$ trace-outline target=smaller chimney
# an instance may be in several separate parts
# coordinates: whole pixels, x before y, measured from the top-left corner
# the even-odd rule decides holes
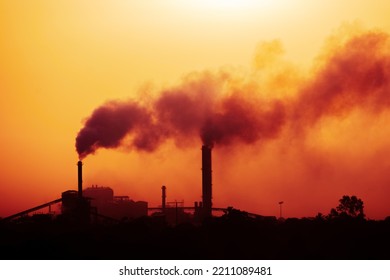
[[[166,204],[166,187],[163,185],[161,189],[162,189],[162,211],[165,212]]]
[[[83,165],[82,161],[79,160],[77,164],[78,168],[78,195],[81,199],[82,195],[82,165]]]

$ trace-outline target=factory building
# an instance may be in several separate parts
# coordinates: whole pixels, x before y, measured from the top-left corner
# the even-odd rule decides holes
[[[114,196],[114,191],[109,187],[103,187],[93,186],[83,190],[83,197],[87,198],[91,202],[91,207],[96,208],[97,213],[108,217],[120,220],[126,218],[131,219],[140,217],[147,216],[148,212],[148,203],[144,201],[135,201],[131,200],[128,196]]]
[[[91,213],[90,202],[86,199],[79,196],[79,192],[74,190],[69,190],[64,192],[63,192],[61,197],[62,201],[61,209],[62,215],[68,222],[77,223],[83,223],[81,224],[89,223],[90,219],[90,211]]]
[[[148,203],[144,201],[136,201],[130,200],[128,196],[114,196],[114,192],[112,188],[94,186],[83,189],[82,172],[83,174],[82,162],[78,161],[77,165],[78,175],[78,186],[77,191],[73,190],[69,190],[62,193],[61,201],[62,203],[62,216],[69,221],[79,223],[89,223],[91,220],[91,216],[97,217],[98,216],[120,220],[125,218],[130,219],[147,216],[148,212]]]

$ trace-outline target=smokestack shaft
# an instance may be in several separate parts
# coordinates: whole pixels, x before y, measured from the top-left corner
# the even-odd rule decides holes
[[[82,195],[82,164],[83,166],[82,161],[78,161],[77,165],[78,167],[78,195],[81,199]]]
[[[211,217],[212,207],[212,157],[211,150],[212,152],[212,147],[204,145],[202,147],[202,195],[203,213],[204,217]]]
[[[162,186],[162,210],[164,213],[166,206],[166,187],[164,186]]]

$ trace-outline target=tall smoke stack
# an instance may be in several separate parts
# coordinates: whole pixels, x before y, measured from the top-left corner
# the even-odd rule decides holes
[[[162,211],[165,212],[166,204],[166,188],[163,184],[162,189]]]
[[[77,164],[78,168],[78,195],[81,199],[82,195],[82,164],[83,166],[82,161],[79,160]]]
[[[211,156],[212,146],[207,145],[203,145],[202,148],[202,194],[203,214],[203,218],[211,217],[212,211],[212,168],[211,170],[212,164],[212,160]]]

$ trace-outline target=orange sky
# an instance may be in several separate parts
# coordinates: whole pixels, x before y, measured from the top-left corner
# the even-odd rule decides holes
[[[75,138],[94,109],[110,100],[133,101],[148,106],[160,98],[164,92],[178,89],[190,90],[184,93],[197,95],[189,89],[191,83],[202,84],[206,76],[216,81],[214,91],[207,86],[204,90],[221,98],[235,94],[248,101],[269,103],[279,99],[286,107],[286,122],[273,137],[247,145],[240,142],[225,146],[216,146],[213,151],[213,204],[219,207],[231,206],[264,215],[279,215],[278,201],[285,201],[283,211],[286,216],[313,216],[320,212],[327,214],[343,194],[356,195],[363,200],[367,217],[378,219],[390,215],[390,207],[386,199],[390,196],[390,150],[388,140],[390,133],[387,95],[390,91],[389,70],[376,72],[370,70],[389,65],[389,42],[390,26],[388,1],[258,0],[193,0],[35,1],[8,0],[0,2],[0,122],[2,133],[0,139],[0,217],[59,198],[62,191],[77,188]],[[84,182],[86,186],[97,184],[112,187],[117,195],[128,195],[135,200],[147,200],[152,207],[160,203],[160,186],[167,185],[168,200],[183,200],[188,205],[201,198],[200,137],[187,138],[183,142],[170,138],[153,152],[138,152],[128,143],[117,149],[101,149],[84,159]],[[380,77],[380,88],[375,86]]]

